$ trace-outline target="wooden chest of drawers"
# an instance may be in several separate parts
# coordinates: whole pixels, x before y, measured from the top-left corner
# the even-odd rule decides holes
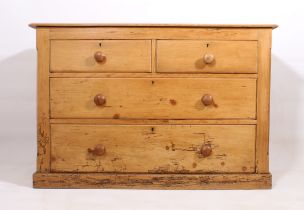
[[[247,189],[271,187],[271,175],[269,171],[268,149],[271,34],[276,25],[131,25],[69,24],[31,24],[37,31],[38,69],[38,142],[37,171],[34,175],[34,187],[41,188],[143,188],[166,189]]]

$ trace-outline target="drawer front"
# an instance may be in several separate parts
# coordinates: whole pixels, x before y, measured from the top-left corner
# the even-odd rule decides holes
[[[51,149],[52,153],[51,172],[58,172],[132,172],[155,173],[202,173],[239,172],[250,173],[254,172],[255,166],[255,125],[146,125],[77,125],[53,124],[51,127]]]
[[[70,40],[72,41],[64,40],[55,40],[51,42],[51,72],[151,72],[151,40]]]
[[[134,119],[223,119],[227,118],[248,119],[255,119],[256,115],[256,79],[192,78],[127,78],[123,79],[119,78],[52,78],[50,81],[50,94],[51,118],[111,118]]]
[[[257,41],[214,41],[192,40],[159,40],[157,43],[157,72],[166,72],[171,73],[175,72],[186,73],[257,73]]]

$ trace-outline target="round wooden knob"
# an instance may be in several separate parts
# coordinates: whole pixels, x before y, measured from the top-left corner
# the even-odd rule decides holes
[[[215,58],[213,54],[205,54],[203,60],[204,58],[204,62],[207,64],[210,64],[214,62]]]
[[[212,105],[213,103],[213,97],[211,95],[207,94],[203,95],[203,97],[201,98],[201,102],[206,106]]]
[[[101,94],[97,94],[94,98],[94,101],[97,106],[101,106],[105,105],[106,101],[106,97],[105,96]]]
[[[94,55],[94,57],[97,63],[98,62],[104,62],[106,58],[106,57],[101,51],[97,51]]]
[[[206,144],[202,145],[200,152],[200,153],[203,157],[207,157],[211,155],[212,151],[211,145],[209,144]]]
[[[106,150],[104,146],[100,144],[99,144],[95,146],[94,149],[89,148],[88,151],[90,153],[97,156],[101,156],[105,154]]]

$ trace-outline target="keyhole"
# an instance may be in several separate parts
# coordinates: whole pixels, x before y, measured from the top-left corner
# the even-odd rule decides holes
[[[99,43],[99,47],[101,47],[101,43]]]
[[[206,45],[207,49],[209,47],[209,43],[207,43]]]

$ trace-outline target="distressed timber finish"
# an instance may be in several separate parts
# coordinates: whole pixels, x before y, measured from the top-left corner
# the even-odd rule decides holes
[[[271,185],[271,176],[269,173],[265,174],[194,174],[128,174],[106,173],[34,173],[34,186],[37,188],[95,188],[142,189],[221,189],[268,189]]]
[[[49,55],[50,46],[49,35],[49,29],[45,28],[37,30],[37,39],[36,41],[38,57],[38,62],[37,85],[38,83],[37,100],[38,105],[37,108],[37,142],[38,146],[37,151],[37,172],[50,172],[50,125],[49,121],[50,117],[49,112]]]
[[[115,188],[156,189],[266,189],[271,187],[271,175],[269,171],[269,110],[271,43],[272,30],[277,25],[214,25],[142,24],[30,24],[37,32],[38,73],[37,140],[37,169],[33,176],[33,185],[37,188]]]
[[[118,171],[122,172],[159,173],[208,173],[212,172],[219,173],[251,173],[255,172],[255,125],[152,125],[73,125],[51,124],[52,141],[51,148],[53,160],[51,166],[51,172],[72,172],[76,171],[91,172],[113,172]],[[87,152],[87,148],[92,148],[101,142],[107,150],[107,155],[99,157],[91,157]],[[212,148],[212,155],[203,159],[199,153],[203,144],[210,144]]]

